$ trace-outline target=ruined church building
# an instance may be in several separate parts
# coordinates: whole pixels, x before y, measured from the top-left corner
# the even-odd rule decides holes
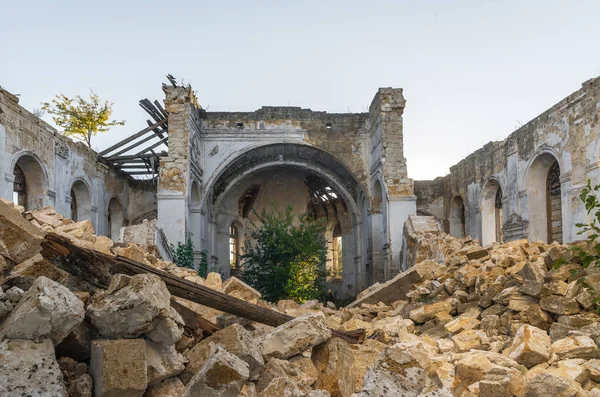
[[[599,184],[600,125],[600,79],[590,79],[576,91],[499,142],[490,142],[451,168],[449,175],[430,181],[409,180],[403,148],[403,114],[406,102],[401,89],[381,88],[377,92],[367,113],[329,113],[294,107],[263,107],[253,112],[212,112],[201,109],[190,86],[164,85],[164,104],[142,105],[154,118],[146,129],[99,153],[67,138],[18,104],[18,97],[0,88],[0,197],[14,201],[29,210],[51,205],[64,215],[79,221],[89,219],[98,234],[119,240],[122,227],[156,219],[156,247],[168,260],[170,244],[192,240],[198,261],[204,251],[210,267],[226,276],[239,270],[241,253],[248,229],[258,213],[278,203],[281,210],[288,203],[296,214],[307,213],[327,223],[329,285],[340,297],[351,296],[374,283],[389,280],[405,268],[402,249],[404,224],[410,215],[436,216],[443,230],[457,237],[470,236],[481,240],[483,245],[517,239],[568,242],[580,239],[576,223],[589,221],[578,195],[588,178]]]

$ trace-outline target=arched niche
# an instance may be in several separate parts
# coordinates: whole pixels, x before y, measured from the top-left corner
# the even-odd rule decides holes
[[[376,282],[384,282],[386,278],[385,260],[387,241],[386,212],[386,205],[383,188],[381,183],[377,178],[373,182],[371,205],[371,256],[373,267],[373,280]]]
[[[457,196],[452,199],[451,204],[449,218],[449,228],[450,234],[454,237],[461,238],[465,237],[466,233],[465,228],[466,220],[465,209],[465,205],[463,200],[461,196]]]
[[[500,185],[496,179],[491,179],[487,181],[482,190],[481,208],[482,236],[482,245],[485,246],[494,242],[502,242],[502,226],[503,222],[502,209],[502,190]]]
[[[87,220],[92,221],[92,216],[91,212],[92,208],[92,199],[89,187],[83,180],[76,180],[73,184],[70,191],[71,207],[71,219],[75,221],[82,221]]]
[[[48,183],[46,173],[42,165],[33,155],[23,154],[18,158],[13,167],[13,175],[14,179],[13,186],[13,201],[18,204],[23,206],[27,210],[32,210],[42,208],[45,204],[45,197],[48,191]]]
[[[362,189],[349,171],[329,154],[306,145],[290,144],[277,144],[254,149],[229,162],[227,166],[223,166],[217,176],[210,179],[209,188],[205,196],[204,207],[210,215],[210,256],[220,271],[229,271],[229,251],[230,228],[232,221],[237,220],[247,227],[256,219],[253,209],[259,212],[272,201],[278,202],[282,210],[286,204],[291,204],[295,212],[307,213],[325,217],[328,222],[337,218],[341,224],[343,239],[342,282],[336,284],[342,290],[338,296],[347,296],[357,293],[358,278],[356,266],[361,263],[360,250],[355,247],[363,241],[360,237],[361,215],[356,201]]]
[[[557,241],[562,242],[562,206],[560,176],[560,165],[557,158],[551,153],[546,152],[539,155],[532,161],[527,174],[526,182],[528,217],[529,239],[533,241],[539,241],[548,242]]]
[[[124,224],[124,214],[123,207],[121,203],[118,198],[114,197],[109,201],[108,212],[108,227],[109,237],[114,241],[118,241],[120,237],[120,231]]]

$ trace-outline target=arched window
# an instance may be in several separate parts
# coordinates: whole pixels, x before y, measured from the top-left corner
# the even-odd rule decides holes
[[[556,241],[562,243],[563,239],[562,234],[562,221],[560,171],[559,163],[555,161],[549,170],[547,180],[547,207],[548,215],[547,213],[548,242]]]
[[[13,202],[18,205],[26,207],[27,198],[26,193],[27,195],[27,189],[25,176],[23,171],[17,164],[14,169],[13,197]]]
[[[332,268],[334,277],[340,277],[342,273],[342,235],[339,223],[333,230],[333,264]]]
[[[499,186],[495,198],[495,223],[496,241],[501,243],[503,241],[502,230],[503,221],[502,212],[502,191]]]
[[[239,235],[237,226],[233,223],[230,228],[229,249],[230,247],[230,269],[233,274],[238,270],[239,266]]]
[[[71,215],[71,219],[76,222],[78,221],[77,212],[78,211],[77,206],[77,198],[75,193],[73,189],[72,188],[70,193],[71,201],[70,205]]]

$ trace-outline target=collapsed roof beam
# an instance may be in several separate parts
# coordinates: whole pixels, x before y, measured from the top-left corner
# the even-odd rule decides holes
[[[104,156],[109,153],[117,149],[126,144],[127,144],[149,132],[154,130],[156,128],[161,126],[167,122],[167,119],[163,119],[154,124],[131,136],[127,138],[100,152],[100,156]]]

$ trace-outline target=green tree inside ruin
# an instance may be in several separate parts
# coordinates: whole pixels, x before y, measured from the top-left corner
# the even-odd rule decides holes
[[[61,93],[49,102],[42,103],[42,110],[51,114],[54,121],[58,127],[63,128],[63,134],[67,136],[71,136],[85,141],[90,148],[91,146],[91,137],[99,132],[106,132],[113,126],[120,125],[124,125],[126,121],[111,120],[112,110],[113,103],[106,100],[102,100],[96,93],[90,90],[90,96],[89,100],[85,99],[78,95],[74,98],[70,98]]]
[[[259,222],[253,223],[249,231],[250,238],[245,241],[244,248],[241,278],[262,293],[265,299],[272,302],[282,299],[292,299],[298,302],[323,298],[326,275],[325,267],[327,250],[324,234],[325,230],[325,224],[305,214],[294,216],[292,207],[288,205],[285,210],[281,210],[274,204],[271,211],[263,210],[260,215],[254,212]]]

